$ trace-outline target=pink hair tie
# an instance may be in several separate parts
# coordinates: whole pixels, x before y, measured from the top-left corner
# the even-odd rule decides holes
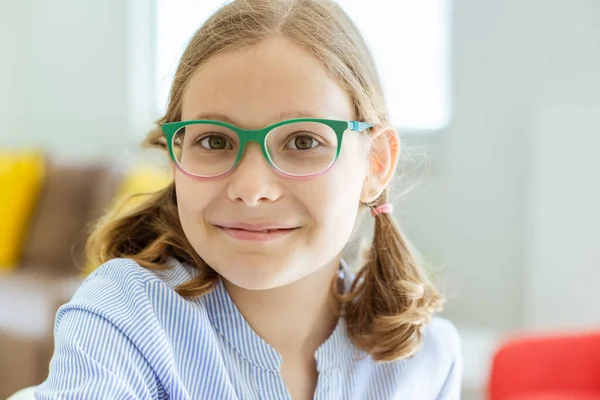
[[[371,214],[374,218],[375,217],[382,214],[389,214],[393,212],[393,205],[390,203],[385,203],[371,209]]]

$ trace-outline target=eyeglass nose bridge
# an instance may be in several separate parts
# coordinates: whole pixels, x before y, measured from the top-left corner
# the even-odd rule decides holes
[[[239,144],[239,148],[237,156],[231,168],[224,173],[229,173],[238,167],[246,150],[247,146],[250,142],[255,142],[259,147],[264,158],[267,162],[276,172],[281,173],[278,167],[274,163],[269,154],[266,142],[268,135],[276,127],[261,128],[263,129],[250,130],[238,128],[233,131],[238,135],[240,141]]]

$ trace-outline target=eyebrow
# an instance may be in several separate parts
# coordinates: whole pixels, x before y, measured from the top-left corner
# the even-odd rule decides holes
[[[195,114],[193,118],[195,120],[208,120],[219,121],[227,123],[235,126],[239,126],[234,120],[226,115],[221,113],[205,112],[200,112],[202,113]],[[277,116],[277,120],[276,122],[289,119],[300,118],[318,118],[313,114],[306,112],[283,112]]]

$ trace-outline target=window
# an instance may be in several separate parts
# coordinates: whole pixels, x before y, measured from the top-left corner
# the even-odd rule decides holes
[[[450,12],[450,0],[369,0],[337,0],[355,22],[373,52],[384,87],[392,122],[401,129],[428,130],[440,129],[448,124],[450,117],[450,60],[449,56]],[[172,78],[179,58],[189,39],[202,23],[223,4],[223,0],[157,0],[157,72],[158,104],[160,112],[164,111]]]

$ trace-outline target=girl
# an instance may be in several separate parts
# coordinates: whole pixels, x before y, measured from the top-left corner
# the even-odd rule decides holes
[[[443,301],[415,261],[392,219],[387,189],[395,171],[400,147],[397,132],[389,125],[385,101],[371,55],[354,25],[335,3],[325,0],[235,0],[224,6],[199,29],[185,50],[174,78],[168,110],[146,142],[166,150],[172,160],[174,183],[126,213],[111,216],[99,225],[89,244],[90,255],[102,266],[88,277],[71,301],[58,310],[55,329],[55,350],[48,379],[35,391],[38,399],[417,399],[459,399],[461,360],[457,332],[448,321],[432,317]],[[359,213],[367,208],[375,219],[375,234],[366,260],[354,277],[340,255],[352,233]]]

